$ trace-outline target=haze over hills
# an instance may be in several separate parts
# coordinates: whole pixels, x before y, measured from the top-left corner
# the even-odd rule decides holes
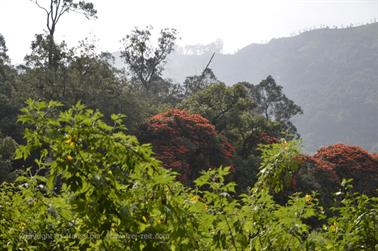
[[[302,107],[304,114],[296,118],[294,122],[303,138],[306,151],[312,152],[322,146],[337,143],[343,143],[362,146],[370,151],[378,152],[378,22],[366,25],[341,29],[332,29],[326,28],[309,31],[293,37],[274,39],[266,44],[252,44],[231,55],[216,54],[210,66],[219,80],[229,84],[246,81],[256,84],[269,75],[276,79],[277,83],[283,86],[285,94]],[[165,76],[182,83],[187,75],[200,74],[211,56],[211,52],[201,55],[187,55],[175,53],[170,56],[165,72]]]

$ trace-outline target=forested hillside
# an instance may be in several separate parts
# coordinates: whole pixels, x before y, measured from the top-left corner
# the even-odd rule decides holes
[[[164,76],[167,60],[174,50],[179,31],[171,28],[162,29],[155,40],[151,25],[143,29],[136,27],[124,35],[120,56],[125,71],[114,68],[112,55],[107,52],[99,53],[88,38],[71,48],[63,41],[58,41],[55,34],[63,17],[75,13],[90,19],[96,19],[97,11],[93,3],[75,0],[50,0],[48,5],[33,1],[46,19],[46,31],[35,35],[23,64],[14,65],[9,57],[6,37],[0,34],[0,250],[286,250],[376,250],[378,241],[377,227],[378,193],[378,155],[359,146],[343,144],[324,145],[314,154],[305,154],[294,118],[301,116],[303,109],[291,97],[302,96],[303,103],[313,98],[320,102],[307,121],[321,137],[325,136],[334,121],[346,119],[353,115],[353,121],[338,130],[347,139],[355,136],[347,131],[355,126],[367,128],[373,141],[376,122],[376,76],[369,66],[360,78],[372,80],[361,87],[335,84],[311,85],[302,78],[303,86],[282,86],[286,81],[274,69],[260,68],[254,83],[243,81],[251,72],[247,60],[255,60],[257,69],[281,56],[298,63],[298,69],[276,62],[277,68],[302,76],[297,55],[313,63],[308,66],[315,80],[326,81],[337,75],[336,70],[310,53],[320,46],[317,38],[303,38],[321,32],[335,32],[326,30],[306,33],[294,38],[271,41],[270,58],[250,47],[229,58],[239,57],[235,71],[230,72],[237,83],[226,85],[209,67],[188,76],[180,84]],[[340,55],[345,72],[359,59],[367,66],[372,55],[355,56],[351,47],[350,61],[342,52],[336,53],[341,41],[322,57]],[[285,50],[277,48],[294,39],[297,45]],[[334,119],[335,108],[348,112]],[[370,114],[370,120],[362,122],[365,112]],[[308,48],[308,41],[313,41],[312,49]],[[175,62],[186,61],[176,56]],[[330,111],[330,118],[322,116]]]
[[[294,119],[299,132],[303,138],[306,149],[311,152],[323,145],[337,143],[344,143],[360,145],[372,151],[378,152],[378,61],[378,22],[366,25],[341,29],[321,29],[309,31],[293,37],[274,39],[266,44],[252,44],[231,55],[216,54],[210,65],[218,79],[228,84],[232,84],[242,81],[257,83],[268,75],[272,75],[285,89],[286,94],[303,108],[304,113]],[[188,75],[199,74],[203,69],[210,58],[212,54],[198,55],[188,55],[172,54],[166,67],[165,76],[170,77],[180,82]]]

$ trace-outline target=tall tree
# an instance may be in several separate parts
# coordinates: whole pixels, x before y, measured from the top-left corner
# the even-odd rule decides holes
[[[184,88],[184,93],[187,97],[197,92],[198,91],[202,90],[212,84],[221,83],[216,77],[211,68],[205,68],[201,75],[195,75],[186,77],[186,78],[183,84]]]
[[[56,71],[63,65],[68,63],[66,62],[72,54],[64,41],[58,44],[54,42],[54,46],[51,46],[51,41],[48,35],[42,34],[36,34],[35,39],[31,44],[31,53],[25,56],[24,59],[27,66],[34,68],[38,68],[52,70]]]
[[[0,131],[9,136],[11,136],[16,139],[20,136],[19,131],[19,127],[15,125],[16,123],[16,115],[20,107],[19,96],[15,89],[16,83],[17,72],[11,64],[9,58],[7,54],[7,48],[6,43],[4,37],[0,33]]]
[[[257,106],[256,111],[262,115],[268,120],[278,121],[284,124],[287,129],[288,133],[296,133],[296,129],[290,120],[293,116],[298,115],[303,113],[301,107],[297,105],[284,94],[282,90],[282,86],[278,85],[272,76],[268,76],[265,80],[263,80],[257,85],[249,85],[250,93],[252,99],[256,101]]]
[[[74,12],[84,15],[87,18],[96,17],[97,12],[94,8],[93,3],[84,1],[64,0],[49,0],[49,3],[44,6],[37,0],[30,0],[33,2],[41,9],[45,12],[46,16],[46,27],[48,31],[49,50],[48,53],[48,61],[49,67],[54,67],[55,62],[54,59],[55,44],[54,37],[57,25],[61,18],[65,13]]]
[[[69,50],[64,42],[51,46],[51,41],[48,36],[41,34],[35,36],[36,40],[32,42],[31,48],[32,50],[30,54],[25,56],[26,65],[24,73],[21,76],[27,88],[32,89],[28,97],[59,100],[63,97],[64,81],[66,78],[67,67],[72,60],[73,54],[71,50]]]
[[[121,81],[117,76],[118,71],[111,64],[112,57],[110,53],[104,53],[98,54],[94,45],[87,39],[81,41],[79,47],[75,48],[76,52],[66,70],[67,72],[65,79],[61,79],[63,84],[61,90],[64,104],[71,105],[79,101],[83,102],[86,106],[99,109],[107,115],[114,113],[124,112],[120,108],[122,105],[121,98],[123,85]]]
[[[246,110],[251,111],[254,106],[253,100],[249,99],[247,95],[247,89],[243,86],[238,84],[230,87],[228,87],[223,83],[216,83],[210,85],[202,90],[198,91],[186,99],[181,103],[181,107],[195,113],[199,113],[208,119],[216,128],[218,132],[222,132],[228,129],[230,124],[234,122],[235,116]]]
[[[276,83],[272,76],[268,76],[265,80],[263,80],[257,85],[251,87],[251,92],[252,96],[256,101],[258,105],[258,111],[268,119],[283,121],[290,119],[291,117],[302,113],[301,108],[297,105],[284,94],[282,90],[282,86],[276,84]]]
[[[248,83],[239,83],[228,87],[222,83],[217,84],[213,84],[202,90],[197,92],[190,97],[186,99],[181,103],[181,107],[186,109],[194,113],[199,113],[208,119],[216,127],[217,131],[223,133],[231,142],[236,148],[239,155],[245,160],[249,155],[255,153],[257,145],[263,142],[261,135],[268,132],[269,136],[280,137],[282,127],[280,123],[268,120],[256,112],[257,104],[251,97],[249,93],[249,89],[252,85]]]
[[[5,65],[9,62],[9,58],[7,54],[7,48],[6,44],[5,39],[1,33],[0,34],[0,86],[3,86],[3,84],[5,80],[5,73],[7,66]]]
[[[134,82],[143,89],[146,93],[150,93],[155,85],[159,84],[163,71],[163,67],[166,62],[167,57],[173,50],[175,41],[177,38],[177,30],[165,28],[160,31],[160,36],[158,39],[158,44],[156,48],[151,45],[151,36],[152,26],[149,26],[144,29],[135,28],[132,32],[123,39],[124,44],[124,48],[121,52],[121,56],[124,60],[132,76]]]
[[[2,65],[6,63],[7,61],[8,63],[9,58],[7,54],[7,48],[5,40],[2,34],[0,34],[0,65]]]

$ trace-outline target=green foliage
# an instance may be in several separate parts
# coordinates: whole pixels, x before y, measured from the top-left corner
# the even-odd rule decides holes
[[[17,112],[19,108],[19,99],[16,87],[17,71],[11,66],[9,58],[7,54],[7,49],[4,37],[0,33],[0,131],[6,135],[10,136],[16,139],[18,135],[18,127],[14,124],[16,124],[16,120]]]
[[[48,103],[29,100],[18,120],[27,126],[25,133],[26,144],[19,146],[16,152],[16,158],[32,158],[38,167],[36,171],[27,170],[13,183],[4,182],[0,187],[0,245],[2,249],[15,250],[81,250],[85,249],[96,250],[357,250],[373,250],[377,241],[376,227],[377,199],[364,196],[345,194],[333,218],[328,219],[323,228],[313,228],[307,222],[314,218],[321,218],[322,211],[313,195],[293,194],[285,205],[277,204],[268,190],[277,191],[281,189],[280,178],[287,178],[296,167],[294,158],[298,152],[297,142],[285,142],[261,148],[263,155],[261,170],[257,184],[249,193],[235,197],[235,184],[226,182],[226,176],[231,172],[229,167],[206,170],[195,182],[195,188],[191,189],[176,181],[176,174],[161,167],[161,163],[154,159],[150,146],[139,144],[135,137],[126,135],[122,115],[111,115],[112,125],[106,124],[101,113],[84,107],[80,102],[68,110],[61,110],[62,104],[52,101]],[[32,151],[40,154],[31,156]]]
[[[123,39],[124,49],[121,53],[121,56],[124,60],[130,72],[137,87],[148,93],[158,93],[159,91],[162,78],[163,66],[166,62],[166,58],[174,50],[174,43],[177,37],[177,31],[174,29],[170,29],[166,28],[161,30],[157,46],[155,47],[151,45],[151,34],[152,26],[148,26],[144,29],[138,29],[137,27],[128,35]]]
[[[112,56],[108,53],[104,53],[98,54],[95,52],[96,48],[87,38],[79,43],[81,44],[75,49],[75,56],[72,57],[68,66],[61,74],[64,78],[62,88],[59,90],[61,94],[61,100],[68,106],[73,105],[79,101],[83,103],[88,107],[100,109],[105,114],[109,116],[112,112],[114,113],[121,112],[124,101],[122,95],[126,96],[122,90],[123,84],[118,76],[119,71],[112,67],[111,64]]]
[[[257,85],[252,87],[252,94],[258,105],[257,111],[262,114],[268,119],[272,119],[280,121],[287,121],[292,117],[303,112],[300,107],[294,104],[294,102],[286,97],[282,91],[282,86],[277,85],[275,81],[271,75],[266,78]]]
[[[84,106],[79,103],[69,110],[58,113],[57,109],[62,104],[55,102],[35,102],[29,99],[28,107],[23,109],[19,121],[25,124],[30,125],[32,129],[25,130],[26,145],[19,148],[16,153],[17,158],[28,158],[31,152],[38,150],[41,154],[35,161],[40,170],[47,170],[46,177],[32,176],[42,180],[41,185],[46,186],[46,200],[57,197],[67,205],[68,210],[67,214],[72,215],[69,220],[72,225],[69,229],[80,235],[91,235],[99,237],[93,242],[89,239],[67,239],[68,243],[72,241],[70,245],[83,248],[95,247],[101,244],[103,249],[109,245],[114,248],[118,246],[129,246],[131,250],[139,249],[146,245],[158,247],[163,244],[149,240],[143,243],[127,236],[131,234],[141,235],[151,233],[157,234],[162,233],[172,235],[179,246],[182,241],[179,237],[186,225],[181,222],[186,218],[184,214],[177,214],[176,210],[181,210],[173,205],[176,201],[167,198],[176,198],[176,193],[180,193],[184,189],[181,184],[173,181],[175,176],[160,166],[158,161],[154,160],[150,148],[145,145],[139,145],[135,137],[125,135],[122,123],[123,116],[117,115],[112,116],[114,126],[109,126],[102,121],[102,114],[89,109],[84,111]],[[172,225],[162,225],[157,222],[170,220]],[[29,229],[35,237],[40,232]],[[118,239],[109,237],[116,234],[123,237]],[[19,242],[13,241],[8,246],[15,245]],[[50,247],[56,247],[54,242]],[[53,212],[59,213],[58,209]],[[40,243],[36,241],[30,243]]]
[[[269,77],[256,86],[246,82],[237,83],[231,86],[227,86],[223,83],[214,83],[199,89],[190,96],[183,100],[179,106],[189,110],[194,113],[199,113],[210,121],[216,127],[217,131],[225,135],[236,149],[236,171],[235,178],[239,186],[239,191],[245,192],[257,179],[256,175],[258,170],[260,154],[258,147],[259,144],[267,144],[277,142],[281,137],[288,140],[294,138],[296,132],[295,127],[291,126],[290,118],[302,110],[283,94],[281,86],[277,85],[272,77]]]
[[[336,193],[336,199],[340,204],[336,207],[332,208],[336,216],[329,218],[327,224],[323,225],[324,234],[321,236],[318,234],[312,234],[318,244],[320,249],[325,250],[376,250],[378,247],[378,231],[377,227],[378,217],[378,197],[370,197],[352,192],[351,180],[343,180],[343,190]]]
[[[226,130],[231,126],[227,123],[233,123],[234,119],[245,111],[251,111],[254,105],[254,101],[248,98],[246,89],[240,85],[236,85],[228,87],[223,83],[214,83],[184,100],[180,106],[194,113],[199,113],[210,121],[220,133]]]
[[[5,40],[2,34],[0,32],[0,65],[4,65],[5,63],[9,61],[9,58],[7,54],[7,49],[8,51]]]
[[[378,200],[376,197],[370,198],[365,195],[361,195],[351,192],[351,188],[348,184],[352,180],[344,180],[343,183],[344,191],[338,193],[339,196],[343,195],[340,202],[341,206],[333,209],[337,214],[337,216],[330,220],[335,223],[330,228],[331,235],[336,241],[336,245],[341,249],[347,250],[360,249],[374,250],[377,244],[378,230],[376,224],[378,221]]]
[[[206,68],[202,73],[201,75],[195,75],[186,77],[186,78],[183,83],[184,90],[184,94],[187,98],[188,97],[201,90],[202,90],[212,84],[219,83],[221,82],[216,78],[216,77],[212,70],[210,68]]]
[[[283,191],[289,184],[294,174],[299,168],[300,164],[297,158],[300,153],[298,143],[297,141],[289,141],[291,142],[282,141],[281,143],[266,145],[260,145],[260,149],[262,153],[261,157],[262,159],[260,166],[259,177],[258,181],[254,187],[261,190],[264,189],[270,192],[278,193]]]
[[[12,162],[16,148],[17,148],[17,144],[11,137],[7,136],[8,137],[3,137],[0,132],[0,183],[4,182],[5,181],[12,181],[15,177],[15,173],[12,166]]]
[[[67,49],[67,45],[63,42],[59,44],[54,43],[52,46],[48,35],[44,34],[35,34],[35,40],[31,44],[31,50],[32,50],[30,54],[25,56],[25,61],[27,66],[30,66],[36,68],[43,68],[47,69],[50,63],[49,59],[55,61],[54,62],[54,69],[49,70],[58,70],[59,67],[62,67],[70,57],[71,52]],[[54,56],[50,59],[50,53]]]

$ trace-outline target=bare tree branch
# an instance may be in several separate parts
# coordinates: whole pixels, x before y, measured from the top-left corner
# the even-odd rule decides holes
[[[37,0],[31,0],[31,2],[33,2],[41,9],[45,11],[48,16],[49,14],[48,10],[39,4]]]

